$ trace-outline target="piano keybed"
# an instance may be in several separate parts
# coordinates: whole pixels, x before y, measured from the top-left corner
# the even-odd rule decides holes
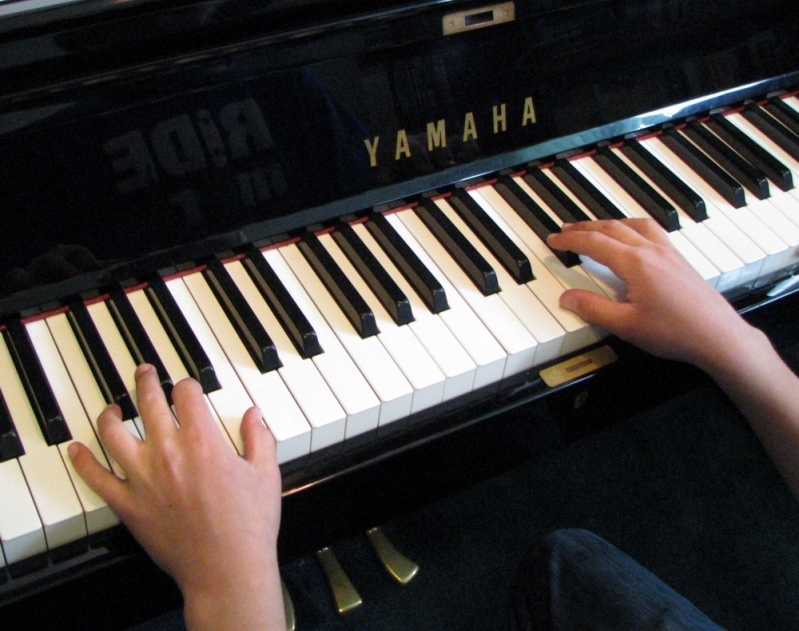
[[[506,380],[601,342],[606,334],[558,306],[559,295],[567,288],[586,288],[616,300],[624,300],[624,285],[603,266],[550,250],[544,239],[565,222],[616,217],[654,217],[667,231],[673,244],[712,286],[730,296],[778,283],[788,287],[799,262],[799,194],[792,184],[799,175],[799,98],[783,97],[608,144],[572,155],[497,173],[357,216],[277,244],[230,253],[162,278],[148,279],[4,325],[0,347],[0,582],[14,579],[88,550],[90,540],[118,524],[117,516],[78,477],[66,452],[70,440],[80,440],[120,476],[124,473],[105,454],[96,434],[96,417],[109,401],[121,404],[129,432],[144,439],[132,375],[138,362],[156,363],[167,396],[173,383],[190,376],[202,382],[209,407],[231,448],[242,452],[239,424],[244,410],[257,404],[275,438],[279,462],[290,467],[363,436],[400,425],[403,419],[467,399],[470,393],[496,390]]]

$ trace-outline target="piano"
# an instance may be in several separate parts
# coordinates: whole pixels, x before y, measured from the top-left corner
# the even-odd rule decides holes
[[[166,394],[181,377],[197,377],[231,449],[241,449],[238,422],[251,403],[259,404],[276,439],[285,481],[281,558],[294,559],[507,469],[630,411],[671,396],[704,378],[695,371],[646,356],[557,307],[563,289],[582,286],[621,300],[625,288],[597,263],[547,249],[544,239],[566,220],[652,215],[704,278],[761,327],[781,331],[796,318],[799,251],[799,8],[794,2],[574,0],[340,2],[336,0],[5,0],[0,5],[0,614],[13,628],[111,628],[109,608],[120,626],[177,603],[178,594],[131,540],[111,510],[83,486],[69,465],[65,446],[77,438],[105,457],[93,431],[97,414],[111,400],[122,405],[129,431],[141,434],[132,377],[136,363],[155,363]],[[547,427],[542,410],[558,413],[559,427]]]

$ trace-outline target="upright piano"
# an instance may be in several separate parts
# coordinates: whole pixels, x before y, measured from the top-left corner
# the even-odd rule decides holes
[[[244,409],[257,403],[276,439],[284,479],[283,560],[306,554],[513,466],[612,417],[670,396],[702,378],[697,372],[646,356],[558,307],[564,288],[583,287],[623,301],[624,286],[597,262],[550,250],[544,241],[566,221],[653,216],[703,277],[764,329],[795,319],[799,234],[799,7],[794,1],[472,0],[3,0],[0,5],[0,619],[14,627],[92,628],[91,614],[136,603],[153,610],[176,597],[108,508],[79,481],[65,453],[70,440],[81,440],[106,459],[95,435],[95,417],[109,401],[121,404],[129,431],[142,435],[132,377],[136,363],[155,363],[166,394],[184,376],[198,379],[226,441],[241,450],[238,426]],[[554,411],[562,423],[554,431],[541,420]],[[73,612],[66,594],[83,599]]]

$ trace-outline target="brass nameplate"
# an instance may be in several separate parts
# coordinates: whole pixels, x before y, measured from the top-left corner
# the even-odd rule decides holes
[[[613,363],[618,359],[614,351],[608,346],[602,346],[540,371],[540,376],[548,386],[555,387],[577,378],[588,374]]]
[[[513,1],[459,12],[445,15],[443,19],[443,34],[446,36],[512,21],[515,19],[515,6]]]

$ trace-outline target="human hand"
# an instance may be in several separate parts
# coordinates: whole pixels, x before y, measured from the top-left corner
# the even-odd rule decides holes
[[[243,416],[241,428],[245,451],[242,459],[225,442],[208,409],[199,384],[188,378],[174,386],[172,396],[179,427],[165,398],[154,367],[144,365],[136,370],[139,409],[146,433],[145,441],[134,437],[123,425],[119,406],[109,405],[97,420],[100,438],[109,456],[116,460],[127,476],[122,480],[100,464],[83,444],[73,443],[69,449],[75,468],[91,488],[108,503],[157,564],[174,578],[183,593],[187,625],[191,628],[242,628],[285,629],[276,547],[280,518],[281,488],[280,472],[275,459],[275,443],[257,408],[250,408]]]
[[[563,225],[562,233],[549,235],[548,243],[553,248],[572,251],[587,256],[608,267],[626,284],[626,302],[614,302],[603,296],[585,290],[571,289],[562,294],[559,304],[584,319],[658,356],[690,362],[704,369],[709,369],[723,357],[725,348],[748,327],[727,301],[698,274],[674,247],[663,230],[653,219],[627,219],[619,221],[594,221]]]

